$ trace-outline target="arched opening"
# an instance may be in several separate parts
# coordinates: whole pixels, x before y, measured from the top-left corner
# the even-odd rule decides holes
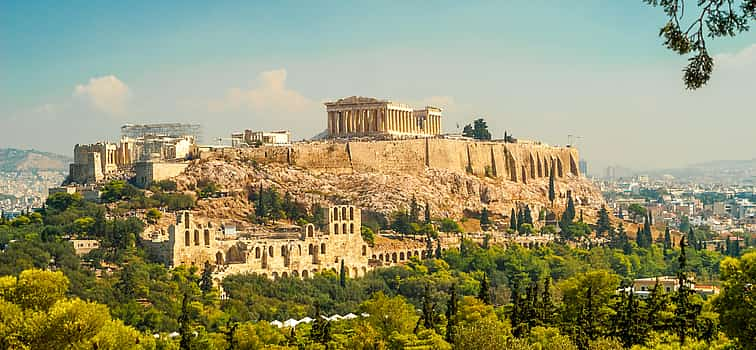
[[[288,276],[287,272],[283,272],[282,274],[282,278],[287,278]]]
[[[352,275],[350,275],[354,278],[359,277],[359,270],[355,267],[353,268],[352,269]]]
[[[301,256],[302,254],[302,250],[301,245],[298,245],[298,256]]]
[[[530,178],[536,178],[536,166],[535,161],[532,154],[529,155],[530,174]]]
[[[556,168],[557,172],[557,177],[564,177],[563,166],[563,164],[561,158],[557,158],[557,164]]]
[[[273,279],[276,280],[280,277],[279,276],[277,272],[273,272],[272,275]]]
[[[333,232],[334,230],[334,234],[339,234],[339,225],[340,224],[336,223],[332,226],[334,227]]]
[[[261,247],[256,247],[255,250],[255,258],[258,259],[261,257],[260,248]]]
[[[272,246],[270,246],[268,250],[269,251],[268,254],[269,252],[269,257],[273,257],[274,255],[274,250]]]
[[[425,259],[426,257],[426,253],[427,252],[423,251],[420,253],[421,259]]]
[[[350,224],[350,228],[349,232],[350,234],[354,234],[354,224],[352,224],[354,223]]]
[[[333,209],[333,220],[338,220],[338,209],[339,208],[335,207]]]
[[[209,246],[210,244],[210,233],[208,229],[204,230],[204,244],[205,246]]]
[[[397,255],[394,251],[391,256],[392,262],[396,263],[397,261]]]
[[[342,232],[344,234],[348,233],[347,229],[347,225],[345,222],[342,226],[343,229]]]
[[[292,271],[291,275],[293,276],[291,277],[299,277],[299,272],[297,270],[293,270],[295,271]]]
[[[308,278],[309,276],[309,272],[307,270],[303,270],[302,273],[302,277],[304,278]]]
[[[326,245],[325,243],[321,243],[320,250],[320,254],[326,254]]]
[[[314,235],[314,226],[312,224],[308,224],[306,227],[307,238],[308,237],[313,237]]]
[[[190,233],[187,229],[187,231],[185,231],[185,235],[184,239],[185,243],[185,246],[190,246]]]
[[[383,261],[384,257],[383,259],[383,254],[379,254],[379,258],[378,259],[379,261]]]
[[[362,248],[362,256],[366,256],[367,254],[367,249],[365,245],[363,245]]]
[[[194,244],[195,246],[199,246],[200,244],[200,235],[198,230],[194,230]]]
[[[223,254],[221,252],[217,252],[216,255],[216,265],[224,265],[224,263]]]
[[[404,261],[405,260],[405,256],[404,252],[400,252],[399,256],[399,260],[402,261]]]
[[[313,255],[314,253],[313,244],[309,244],[308,249],[308,255]]]
[[[351,207],[349,209],[349,220],[354,220],[354,209],[355,208]]]
[[[347,216],[347,214],[346,207],[342,207],[342,213],[341,211],[342,217],[341,215],[341,220],[346,220]]]
[[[267,279],[268,277],[266,273],[264,273],[261,275],[262,277]]]
[[[287,250],[285,246],[281,246],[281,256],[284,257],[287,255]]]
[[[371,259],[376,260],[377,258],[377,257],[374,253],[371,258]]]
[[[184,215],[184,226],[187,230],[190,226],[190,214],[187,212],[185,212]]]

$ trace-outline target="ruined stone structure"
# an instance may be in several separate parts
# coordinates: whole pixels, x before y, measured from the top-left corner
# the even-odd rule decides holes
[[[283,130],[266,132],[262,131],[254,131],[247,128],[244,132],[236,133],[232,133],[231,137],[232,147],[251,147],[261,145],[291,145],[291,133],[287,130]]]
[[[101,181],[109,174],[116,172],[120,168],[132,167],[136,162],[152,161],[181,160],[191,157],[195,147],[195,135],[189,132],[195,132],[193,125],[175,124],[182,127],[170,128],[173,124],[156,124],[154,125],[126,125],[122,127],[123,135],[119,144],[104,142],[81,145],[77,144],[74,148],[74,162],[70,166],[69,178],[70,182],[81,184],[94,183]],[[188,133],[180,136],[179,132]]]
[[[144,244],[169,266],[188,265],[200,265],[208,261],[219,267],[219,271],[227,273],[250,272],[273,278],[291,276],[307,277],[318,272],[329,270],[338,272],[342,261],[348,274],[352,277],[362,276],[376,267],[402,263],[414,256],[422,259],[426,254],[425,246],[420,240],[401,245],[377,244],[372,247],[361,238],[361,210],[349,205],[340,205],[323,209],[327,222],[322,232],[310,223],[298,230],[291,229],[241,237],[232,236],[226,237],[219,225],[195,219],[192,213],[187,211],[178,212],[176,223],[169,226],[167,232],[155,232]],[[444,243],[443,250],[448,247]]]
[[[288,147],[264,147],[244,149],[229,149],[200,154],[201,159],[215,155],[231,155],[260,162],[282,163],[300,167],[313,171],[340,174],[359,172],[420,174],[427,168],[436,168],[523,183],[535,178],[547,178],[553,169],[556,178],[580,175],[578,165],[579,157],[577,149],[568,147],[557,147],[534,143],[510,143],[427,138],[423,139],[380,141],[350,141],[346,143],[327,142],[313,143],[298,143]]]
[[[145,188],[149,187],[154,182],[171,178],[178,175],[186,169],[189,164],[186,162],[166,162],[157,160],[139,161],[133,166],[136,174],[135,179],[135,183],[138,187]]]
[[[365,97],[353,96],[325,103],[327,111],[328,131],[329,137],[372,136],[395,138],[427,137],[441,134],[441,108],[429,106],[416,110],[409,106],[404,104],[395,103],[391,101]]]

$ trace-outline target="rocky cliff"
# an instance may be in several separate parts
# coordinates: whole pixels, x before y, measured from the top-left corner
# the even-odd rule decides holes
[[[577,152],[573,149],[534,145],[484,143],[441,140],[409,140],[400,141],[304,144],[288,148],[275,147],[241,150],[227,150],[195,161],[176,180],[182,188],[192,188],[201,178],[213,181],[229,192],[244,192],[249,185],[273,186],[281,192],[290,192],[297,200],[305,202],[348,203],[385,215],[407,206],[413,195],[420,204],[429,203],[434,216],[461,218],[466,211],[478,212],[484,205],[493,213],[508,216],[512,207],[518,203],[529,204],[536,214],[540,208],[548,206],[548,169],[555,169],[557,198],[554,208],[564,208],[567,190],[572,191],[577,205],[587,210],[585,215],[590,215],[604,203],[600,193],[592,184],[577,173]],[[240,196],[201,204],[210,216],[240,219],[252,210],[251,206]]]

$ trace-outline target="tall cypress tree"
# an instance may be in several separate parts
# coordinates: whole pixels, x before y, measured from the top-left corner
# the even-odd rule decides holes
[[[191,331],[191,318],[188,306],[189,304],[189,293],[184,291],[184,296],[182,300],[181,313],[178,319],[179,326],[180,342],[180,349],[185,350],[191,349],[191,338],[193,335]]]
[[[429,284],[426,284],[424,293],[423,298],[422,309],[422,313],[423,325],[426,329],[431,330],[435,329],[434,321],[435,317],[435,305],[432,301]]]
[[[258,219],[258,220],[263,221],[265,217],[267,214],[267,210],[265,207],[265,203],[263,187],[262,182],[259,187],[259,189],[257,199],[257,204],[255,208],[255,213]]]
[[[344,288],[346,287],[346,271],[344,263],[344,260],[342,259],[340,264],[340,268],[339,281],[341,287]]]
[[[510,220],[510,229],[514,230],[515,232],[518,230],[517,223],[516,215],[515,210],[514,208],[511,209]]]
[[[642,227],[638,227],[636,235],[636,242],[639,248],[645,248],[645,244],[644,231],[640,228]]]
[[[488,279],[486,274],[484,272],[484,276],[480,282],[480,288],[478,296],[478,299],[482,301],[484,303],[490,305],[491,303],[491,298]]]
[[[664,249],[671,249],[672,247],[671,235],[670,231],[669,226],[666,226],[665,230],[664,239]]]
[[[458,306],[458,301],[456,287],[456,283],[453,283],[450,289],[450,297],[447,304],[446,316],[447,320],[446,334],[445,339],[448,343],[453,344],[456,337],[457,314]]]
[[[431,213],[429,204],[426,200],[424,210],[424,223],[426,224],[430,224],[431,222]]]
[[[212,271],[213,267],[209,261],[205,261],[199,284],[201,290],[206,293],[211,291],[213,287],[212,275]]]
[[[410,203],[410,209],[409,214],[411,223],[417,223],[419,218],[420,210],[415,196],[413,194],[413,196]]]
[[[486,230],[488,229],[491,223],[490,221],[489,214],[487,207],[483,207],[481,211],[480,219],[480,223],[481,229]]]
[[[528,204],[526,204],[524,209],[523,216],[524,223],[527,223],[533,225],[533,221],[532,214],[531,210]]]
[[[605,206],[601,206],[603,207],[599,210],[599,217],[596,224],[597,225],[596,232],[598,237],[604,237],[609,233],[612,228],[609,216]]]
[[[696,237],[692,226],[690,226],[687,239],[688,240],[688,244],[693,246],[695,248],[694,249],[698,250]]]
[[[674,300],[676,307],[674,314],[673,326],[678,336],[681,345],[684,345],[685,341],[688,336],[696,334],[696,320],[701,310],[700,305],[691,304],[690,297],[694,292],[690,287],[686,274],[687,264],[685,249],[686,247],[685,239],[683,236],[680,241],[680,254],[678,258],[678,265],[677,278],[678,288]]]
[[[574,202],[572,198],[571,191],[567,191],[568,200],[567,205],[564,211],[560,220],[560,227],[562,231],[566,231],[569,227],[574,221],[575,215],[576,214],[575,209]]]
[[[548,197],[548,198],[553,208],[555,197],[556,199],[555,195],[554,170],[554,166],[552,165],[549,175]]]

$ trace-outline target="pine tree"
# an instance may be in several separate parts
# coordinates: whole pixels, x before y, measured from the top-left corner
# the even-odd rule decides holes
[[[551,290],[551,278],[547,276],[544,280],[543,285],[543,290],[541,294],[539,317],[541,325],[547,327],[553,324],[555,317],[556,307],[552,299]]]
[[[437,245],[435,252],[435,258],[438,259],[442,259],[442,250],[440,242],[440,239],[438,239],[437,241],[436,239]]]
[[[487,207],[483,207],[481,211],[480,219],[480,223],[481,229],[485,230],[489,230],[488,229],[491,223],[490,221],[489,214]]]
[[[456,284],[452,284],[450,291],[450,296],[447,305],[446,315],[447,321],[446,334],[445,339],[448,343],[453,344],[456,337],[456,331],[458,304],[457,292],[456,288]]]
[[[518,231],[516,215],[515,210],[514,208],[511,209],[510,220],[510,229],[516,231],[514,232]]]
[[[573,224],[575,216],[575,209],[574,202],[571,195],[571,191],[567,191],[568,200],[567,205],[564,211],[560,220],[560,227],[562,231],[568,231],[569,226]]]
[[[669,226],[666,226],[665,230],[664,239],[664,249],[671,249],[672,247],[671,233],[670,232]]]
[[[488,279],[486,274],[485,273],[480,283],[480,288],[478,296],[478,299],[484,303],[490,305],[491,303],[491,298]]]
[[[555,185],[554,180],[555,180],[554,176],[555,176],[554,166],[552,165],[549,176],[548,197],[548,198],[553,208],[555,197]]]
[[[255,208],[255,214],[259,221],[264,221],[264,219],[267,215],[267,208],[265,208],[265,201],[263,188],[262,184],[260,184],[257,199],[257,204]]]
[[[429,204],[426,200],[424,210],[424,223],[426,224],[430,224],[431,222],[431,213]]]
[[[413,196],[410,203],[410,209],[409,214],[411,224],[412,223],[417,223],[419,218],[420,210],[415,196],[413,194]]]
[[[613,322],[614,329],[613,333],[623,344],[627,349],[635,345],[644,343],[648,330],[645,322],[641,322],[641,312],[639,303],[635,298],[635,294],[632,290],[628,292],[622,292],[620,296],[620,301],[617,306],[619,308],[613,318]]]
[[[599,217],[596,224],[597,226],[596,231],[597,237],[603,237],[607,235],[612,229],[612,228],[609,216],[605,206],[601,206],[603,207],[599,211]]]
[[[423,325],[426,329],[431,330],[435,329],[434,321],[435,317],[435,305],[432,301],[429,284],[426,284],[424,293],[423,297],[422,308],[422,315]]]
[[[205,261],[199,284],[201,290],[206,293],[210,292],[213,288],[212,272],[213,268],[209,261]]]
[[[346,268],[345,270],[344,260],[342,259],[340,264],[339,283],[342,288],[345,288],[346,286]]]

